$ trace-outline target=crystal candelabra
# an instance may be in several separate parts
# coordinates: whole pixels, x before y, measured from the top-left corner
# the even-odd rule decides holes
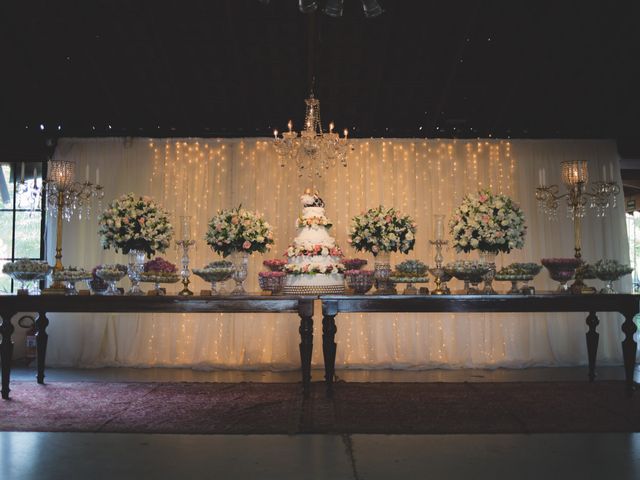
[[[311,91],[310,97],[305,100],[306,105],[305,124],[304,130],[299,134],[293,130],[292,120],[288,122],[288,131],[283,133],[281,137],[278,136],[278,131],[274,129],[274,141],[273,145],[283,167],[289,162],[295,162],[300,177],[307,174],[309,178],[322,177],[323,171],[339,163],[346,168],[347,162],[347,154],[351,147],[348,141],[348,130],[344,129],[344,137],[340,137],[338,133],[333,132],[334,124],[330,122],[328,134],[322,131],[320,117],[320,103]]]
[[[191,216],[181,216],[180,226],[181,224],[181,236],[182,240],[177,241],[176,245],[182,249],[181,265],[182,265],[181,273],[183,289],[177,294],[183,296],[190,296],[194,293],[187,287],[190,283],[189,277],[191,273],[189,269],[189,265],[190,261],[189,256],[189,248],[195,245],[195,241],[191,239]]]
[[[449,294],[450,291],[446,284],[446,273],[442,265],[443,260],[442,247],[448,244],[448,241],[444,240],[444,221],[445,215],[439,214],[433,214],[433,228],[436,236],[436,240],[430,240],[430,244],[435,246],[436,253],[434,259],[435,263],[435,267],[429,269],[430,273],[434,276],[436,287],[431,293],[436,295]]]
[[[93,199],[98,199],[98,210],[104,195],[103,188],[99,183],[99,170],[96,169],[96,183],[90,183],[89,178],[89,167],[87,166],[85,182],[75,182],[75,162],[60,160],[49,160],[48,165],[48,174],[45,182],[45,190],[46,200],[49,207],[49,212],[57,217],[56,242],[56,249],[54,273],[64,269],[62,262],[62,246],[63,220],[70,221],[76,213],[79,219],[83,219],[81,212],[85,211],[85,219],[91,215],[91,203]],[[51,290],[57,290],[64,289],[64,283],[57,281],[51,285]]]
[[[596,210],[596,216],[601,218],[605,215],[608,208],[615,208],[617,196],[620,192],[620,187],[614,180],[612,164],[609,165],[610,180],[606,180],[606,170],[603,165],[603,180],[588,183],[588,174],[587,161],[583,160],[561,162],[561,169],[562,181],[568,191],[561,195],[558,185],[546,186],[546,175],[543,168],[539,173],[539,181],[540,185],[536,190],[536,195],[539,211],[546,213],[551,220],[556,218],[561,199],[566,199],[567,215],[574,222],[574,255],[576,259],[582,260],[581,234],[582,220],[586,214],[587,206]],[[587,293],[595,290],[585,285],[581,274],[576,274],[575,281],[571,287],[572,293]]]

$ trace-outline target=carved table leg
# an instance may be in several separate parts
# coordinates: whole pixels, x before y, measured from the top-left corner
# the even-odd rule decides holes
[[[588,376],[590,382],[593,382],[596,376],[595,371],[597,352],[599,340],[599,334],[596,330],[599,324],[599,320],[595,312],[589,312],[586,322],[589,328],[588,332],[586,333],[586,337],[588,356],[589,371]]]
[[[0,314],[0,319],[3,323],[0,323],[0,334],[2,338],[0,345],[0,360],[2,364],[1,369],[1,381],[2,385],[1,390],[1,395],[3,399],[8,399],[10,390],[9,386],[10,382],[11,365],[13,352],[13,342],[12,335],[14,331],[14,327],[11,321],[14,312],[2,311]]]
[[[301,362],[303,386],[303,394],[305,398],[308,398],[310,394],[311,366],[311,362],[313,343],[313,316],[300,315],[301,320],[299,330],[301,341],[299,345]]]
[[[37,383],[43,384],[45,375],[44,375],[48,335],[45,328],[50,324],[45,312],[39,312],[39,316],[35,323],[36,329],[37,368]]]
[[[622,326],[622,330],[625,334],[625,338],[622,342],[622,346],[625,372],[627,396],[631,396],[633,394],[634,384],[633,378],[634,374],[637,348],[637,344],[633,338],[634,335],[637,330],[637,327],[634,322],[635,312],[631,313],[625,314],[625,320]]]
[[[337,346],[335,342],[335,336],[337,329],[335,322],[335,315],[323,315],[323,353],[325,368],[326,393],[329,398],[333,395],[333,382],[335,374],[335,364],[336,350]]]

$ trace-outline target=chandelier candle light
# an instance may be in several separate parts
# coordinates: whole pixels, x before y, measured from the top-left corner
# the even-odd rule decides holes
[[[51,207],[49,211],[57,216],[55,267],[53,269],[54,273],[63,271],[62,254],[63,219],[69,221],[77,211],[78,219],[82,219],[82,210],[86,209],[85,218],[90,216],[91,208],[91,200],[95,198],[100,202],[104,195],[103,188],[99,183],[99,169],[96,169],[96,184],[89,182],[89,166],[87,165],[85,182],[81,183],[74,180],[76,164],[72,161],[56,160],[49,160],[48,165],[48,174],[45,183],[47,204]],[[55,281],[47,291],[51,293],[59,291],[64,293],[64,284],[60,281]]]
[[[582,260],[581,235],[582,218],[586,215],[586,207],[596,208],[596,217],[603,217],[609,207],[615,208],[617,196],[620,192],[620,187],[614,180],[613,165],[609,163],[609,180],[606,174],[606,166],[602,166],[603,179],[588,184],[588,174],[587,161],[583,160],[561,162],[561,169],[562,181],[568,191],[560,196],[558,185],[546,186],[546,173],[544,168],[538,172],[540,186],[536,190],[536,195],[539,211],[546,213],[551,220],[557,218],[557,211],[559,207],[559,200],[566,199],[567,209],[567,216],[574,221],[574,247],[576,259]],[[581,274],[577,273],[571,288],[572,293],[590,293],[596,290],[585,286]]]
[[[431,293],[436,295],[449,294],[450,291],[446,284],[447,279],[447,275],[442,265],[443,258],[442,251],[443,246],[448,245],[448,241],[444,239],[444,220],[445,216],[441,214],[434,214],[434,229],[436,240],[429,240],[430,244],[435,246],[435,267],[428,270],[434,276],[436,287]]]
[[[281,137],[278,136],[278,130],[274,130],[274,147],[283,167],[289,162],[295,162],[300,178],[307,172],[308,178],[322,177],[323,171],[335,166],[338,162],[343,166],[347,166],[347,154],[350,148],[348,141],[348,130],[344,129],[344,137],[340,137],[338,133],[333,133],[334,123],[330,123],[328,133],[323,133],[321,126],[320,113],[320,103],[311,91],[310,97],[305,100],[306,105],[305,124],[304,130],[299,134],[293,130],[293,124],[291,119],[288,123],[288,131],[283,133]]]
[[[182,260],[181,258],[182,268],[181,273],[183,289],[177,294],[183,296],[190,296],[194,293],[187,287],[190,283],[189,256],[188,252],[190,247],[195,246],[195,240],[191,240],[191,216],[186,215],[180,217],[181,233],[180,240],[176,241],[176,245],[182,248]]]

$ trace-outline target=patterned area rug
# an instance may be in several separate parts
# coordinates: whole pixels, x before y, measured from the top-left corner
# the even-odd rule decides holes
[[[622,382],[531,382],[483,383],[337,383],[333,400],[325,398],[323,383],[313,383],[311,398],[303,402],[300,384],[284,383],[102,383],[86,382],[38,384],[34,382],[13,382],[10,401],[0,401],[0,431],[31,431],[242,434],[293,433],[516,433],[567,432],[640,432],[640,392],[632,398],[626,398]]]

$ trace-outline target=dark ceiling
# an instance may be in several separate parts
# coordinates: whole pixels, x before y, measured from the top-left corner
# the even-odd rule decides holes
[[[267,5],[256,0],[132,1],[32,1],[4,0],[1,5],[2,82],[0,108],[0,127],[7,138],[44,138],[60,136],[269,136],[274,128],[284,129],[289,118],[300,126],[311,75],[315,75],[325,128],[331,119],[357,137],[463,137],[562,138],[615,138],[623,155],[639,159],[640,108],[638,2],[486,1],[427,1],[379,0],[386,12],[373,20],[364,18],[359,0],[346,0],[343,18],[331,18],[319,12],[308,16],[299,12],[296,0],[273,0]]]

